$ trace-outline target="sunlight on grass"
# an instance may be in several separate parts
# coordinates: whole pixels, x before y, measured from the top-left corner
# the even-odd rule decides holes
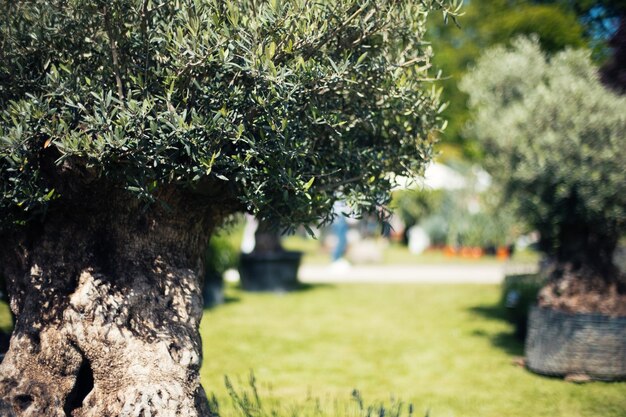
[[[10,310],[8,304],[4,302],[0,302],[0,331],[9,333],[12,329],[13,324],[12,323],[12,319],[10,314]]]
[[[431,416],[476,416],[489,417],[564,416],[573,417],[592,416],[623,417],[626,409],[626,383],[597,383],[578,385],[534,375],[512,364],[513,357],[523,354],[523,346],[512,337],[513,328],[501,319],[502,311],[495,306],[500,293],[499,286],[479,285],[342,285],[338,286],[315,286],[290,294],[245,294],[234,288],[228,288],[229,303],[214,310],[206,311],[201,327],[205,358],[201,373],[205,390],[215,392],[221,403],[230,404],[224,385],[224,375],[230,376],[237,385],[245,385],[250,371],[254,370],[262,394],[286,405],[302,404],[314,397],[329,410],[336,401],[349,403],[352,390],[357,387],[368,404],[397,398],[415,405],[415,415],[420,416],[429,408]]]

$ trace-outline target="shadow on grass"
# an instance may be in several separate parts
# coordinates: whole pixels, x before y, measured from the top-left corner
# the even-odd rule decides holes
[[[203,308],[205,312],[213,310],[218,309],[221,307],[233,304],[239,303],[241,300],[241,298],[237,296],[228,295],[224,295],[223,300],[222,298],[221,302],[205,304]]]
[[[237,303],[241,301],[241,298],[236,296],[233,296],[227,295],[224,297],[223,304],[232,304]]]
[[[248,290],[244,289],[242,285],[238,284],[234,287],[236,291],[244,293],[261,294],[273,294],[286,295],[323,289],[331,289],[336,287],[332,284],[320,283],[319,284],[303,283],[298,283],[295,287],[287,289],[283,289],[253,290]]]
[[[490,333],[479,330],[473,332],[474,336],[484,337],[488,338],[492,345],[502,350],[512,356],[523,356],[524,352],[524,342],[516,335],[514,330],[512,328],[511,331],[506,332]],[[471,307],[468,310],[473,314],[478,315],[488,319],[509,323],[506,309],[498,304],[495,305],[483,305]]]
[[[517,338],[513,332],[501,332],[489,336],[491,342],[495,347],[499,348],[508,354],[514,356],[524,356],[524,343]]]
[[[308,283],[299,283],[299,285],[292,291],[295,292],[305,292],[322,289],[330,289],[335,288],[335,286],[331,284],[321,283],[314,284]]]
[[[469,310],[472,313],[483,317],[489,319],[494,320],[507,321],[507,313],[504,307],[497,304],[487,306],[483,305],[470,307]]]

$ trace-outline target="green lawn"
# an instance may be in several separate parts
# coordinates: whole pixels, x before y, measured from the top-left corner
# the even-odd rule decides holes
[[[234,288],[228,288],[229,303],[206,312],[201,326],[205,361],[201,371],[203,383],[208,392],[214,392],[222,405],[222,416],[234,415],[224,387],[224,374],[240,385],[245,385],[250,371],[254,371],[262,396],[278,401],[286,407],[296,404],[315,404],[316,397],[325,411],[316,415],[345,415],[349,413],[329,411],[351,405],[350,394],[353,388],[360,390],[366,402],[375,403],[395,398],[414,404],[416,416],[423,416],[428,409],[431,417],[469,416],[492,417],[565,416],[626,417],[626,383],[593,383],[580,385],[534,375],[512,364],[513,358],[523,354],[523,346],[512,337],[512,328],[501,319],[501,311],[495,307],[500,291],[498,286],[480,285],[340,285],[312,287],[295,293],[283,295],[243,293]]]
[[[534,375],[512,364],[514,358],[522,354],[522,345],[511,336],[512,328],[501,319],[501,311],[495,306],[500,291],[497,286],[483,285],[341,285],[312,287],[285,295],[243,293],[235,288],[228,288],[228,303],[215,309],[206,311],[201,327],[204,344],[204,364],[201,370],[202,380],[207,391],[215,394],[220,403],[222,417],[237,416],[224,384],[224,375],[228,375],[238,388],[245,387],[252,369],[255,373],[261,397],[265,404],[280,408],[279,417],[331,417],[365,416],[364,412],[356,413],[356,402],[351,399],[352,389],[359,389],[366,403],[375,404],[395,398],[414,405],[414,417],[422,416],[430,409],[430,417],[583,417],[626,417],[626,383],[592,383],[580,385]],[[0,306],[0,327],[6,327],[11,322],[5,304]],[[275,417],[270,413],[249,415],[256,417]]]

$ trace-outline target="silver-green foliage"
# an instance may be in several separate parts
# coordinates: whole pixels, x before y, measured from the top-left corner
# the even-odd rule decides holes
[[[439,128],[439,95],[426,80],[432,49],[422,41],[428,12],[437,9],[454,13],[456,0],[399,1],[395,0],[237,0],[0,0],[0,181],[0,219],[22,220],[64,195],[55,180],[105,181],[149,201],[164,184],[195,190],[212,188],[228,191],[241,208],[292,224],[311,222],[328,214],[339,189],[361,209],[371,210],[387,200],[388,171],[407,176],[419,172],[431,156],[433,132]],[[54,172],[42,168],[42,157],[54,155]]]
[[[541,232],[545,249],[558,251],[570,243],[563,240],[578,237],[599,247],[605,244],[608,249],[626,228],[626,98],[615,95],[601,84],[588,52],[584,50],[567,50],[550,57],[543,54],[536,39],[518,38],[510,48],[498,47],[486,51],[475,67],[462,81],[461,88],[470,94],[470,105],[476,115],[468,132],[483,142],[488,155],[487,162],[490,173],[504,185],[526,219]]]

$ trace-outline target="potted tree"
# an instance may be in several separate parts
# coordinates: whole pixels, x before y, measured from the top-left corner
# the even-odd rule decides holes
[[[328,220],[337,188],[362,210],[374,210],[388,201],[389,172],[404,176],[418,174],[431,156],[436,131],[441,127],[439,95],[425,80],[432,49],[423,40],[426,16],[437,5],[454,14],[446,2],[355,1],[218,1],[210,0],[146,1],[129,0],[89,1],[36,0],[3,2],[0,47],[0,274],[5,278],[16,322],[10,347],[0,367],[0,415],[84,416],[161,415],[192,417],[211,415],[199,377],[203,349],[198,329],[202,312],[203,254],[212,231],[232,212],[246,211],[286,227]]]
[[[626,98],[615,94],[600,83],[597,68],[593,67],[588,50],[567,50],[550,57],[543,54],[536,39],[518,38],[510,48],[498,47],[486,52],[462,83],[462,88],[470,94],[470,105],[477,112],[470,132],[481,140],[490,156],[488,162],[491,173],[503,186],[525,220],[541,233],[540,248],[552,261],[544,271],[548,283],[539,291],[538,306],[531,311],[526,345],[527,365],[533,371],[553,375],[583,374],[597,379],[618,379],[626,377],[626,282],[612,261],[618,240],[626,231],[626,182],[624,178],[626,135]]]
[[[282,247],[280,233],[273,225],[262,222],[257,225],[255,233],[255,242],[254,249],[249,253],[241,253],[239,263],[240,278],[243,289],[250,291],[256,291],[283,292],[293,290],[298,287],[298,271],[302,255],[300,251],[287,251]]]

